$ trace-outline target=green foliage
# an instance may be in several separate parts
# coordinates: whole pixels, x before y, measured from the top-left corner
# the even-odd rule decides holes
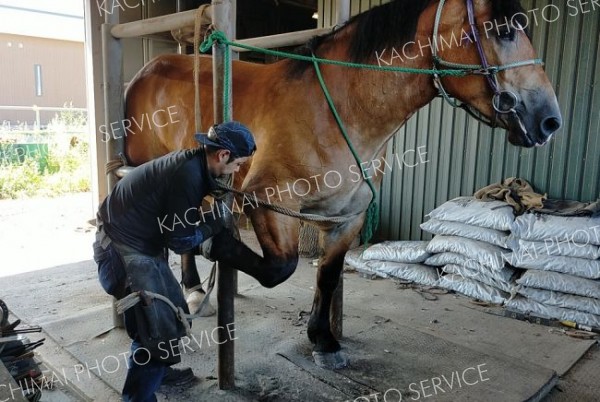
[[[20,151],[11,153],[12,148],[17,149],[16,144],[20,139],[3,140],[2,132],[0,132],[0,150],[4,150],[3,155],[0,151],[0,199],[39,196],[55,196],[67,193],[90,191],[91,182],[91,174],[86,129],[85,114],[75,111],[63,111],[52,120],[47,131],[42,133],[38,138],[45,138],[47,145],[37,147],[39,152]],[[22,145],[27,149],[36,148],[33,144]]]

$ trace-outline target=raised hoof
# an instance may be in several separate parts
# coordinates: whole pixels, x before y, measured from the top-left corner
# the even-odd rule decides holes
[[[338,351],[334,353],[330,353],[318,352],[313,351],[312,354],[316,365],[322,368],[332,370],[345,368],[349,366],[349,360],[345,353]]]
[[[195,315],[199,317],[207,317],[212,316],[216,314],[216,310],[211,304],[208,300],[204,305],[201,311],[200,310],[205,294],[198,291],[194,291],[189,293],[186,300],[190,314]]]

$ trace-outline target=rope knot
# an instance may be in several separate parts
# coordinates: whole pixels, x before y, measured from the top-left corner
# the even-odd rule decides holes
[[[205,53],[210,50],[215,43],[219,44],[223,44],[228,42],[227,38],[224,32],[220,31],[214,31],[206,38],[200,46],[200,52]]]

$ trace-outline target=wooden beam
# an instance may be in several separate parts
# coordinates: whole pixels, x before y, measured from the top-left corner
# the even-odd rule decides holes
[[[339,340],[343,335],[343,280],[343,268],[339,278],[338,285],[335,290],[332,297],[332,301],[330,309],[330,324],[333,336]],[[343,25],[350,17],[350,0],[336,0],[336,25]]]
[[[321,28],[299,31],[281,34],[260,37],[235,41],[239,43],[257,47],[268,48],[272,48],[294,46],[302,45],[314,37],[331,32],[332,27],[327,28]],[[248,50],[237,48],[232,48],[237,52],[244,52]]]
[[[106,162],[119,159],[120,155],[124,153],[124,142],[122,131],[117,132],[115,136],[113,129],[114,125],[123,130],[122,123],[124,118],[123,85],[123,55],[121,41],[111,35],[111,28],[115,25],[106,23],[101,26],[102,42],[103,78],[104,94],[104,123],[106,128],[110,128],[109,133],[111,134],[105,143],[106,151]],[[113,172],[106,177],[107,189],[108,194],[113,189],[119,179]],[[116,327],[124,327],[123,317],[116,312],[115,301],[113,298],[113,322]],[[104,168],[99,174],[105,174]]]
[[[231,389],[235,387],[235,381],[234,337],[228,335],[235,331],[234,322],[234,310],[235,278],[234,269],[218,262],[217,291],[217,305],[218,337],[219,341],[217,370],[218,374],[218,384],[220,389]],[[224,82],[224,68],[231,68],[231,62],[227,66],[225,55],[226,48],[218,44],[213,44],[213,62],[214,120],[216,124],[224,122],[223,111],[228,108],[232,116],[231,91],[231,75],[228,82]],[[229,37],[233,37],[235,22],[235,0],[212,0],[212,21],[216,29],[223,31]],[[230,207],[233,203],[233,194],[228,193],[224,200],[218,201],[217,205],[220,210],[225,228],[233,229],[235,225]],[[226,84],[230,92],[229,104],[224,104],[223,93]],[[231,51],[228,47],[227,51]]]
[[[136,21],[115,25],[111,30],[111,34],[116,38],[130,38],[170,31],[175,29],[179,29],[188,26],[194,26],[197,10],[193,9],[188,11]],[[212,20],[212,7],[208,7],[205,12],[202,24],[210,24]]]

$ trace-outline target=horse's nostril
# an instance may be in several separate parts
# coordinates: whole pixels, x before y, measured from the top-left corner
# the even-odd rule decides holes
[[[541,124],[541,129],[543,134],[547,136],[551,135],[555,132],[561,127],[562,123],[561,119],[556,117],[548,117],[543,120]]]

